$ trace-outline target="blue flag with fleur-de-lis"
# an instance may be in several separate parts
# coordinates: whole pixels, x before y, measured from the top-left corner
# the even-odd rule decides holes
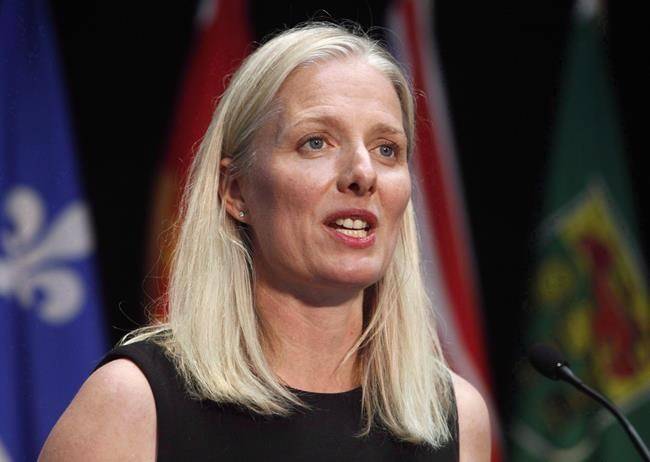
[[[105,350],[106,342],[93,259],[94,243],[90,227],[90,217],[80,186],[60,64],[57,56],[56,37],[46,0],[3,0],[0,6],[0,461],[35,460],[48,433]]]

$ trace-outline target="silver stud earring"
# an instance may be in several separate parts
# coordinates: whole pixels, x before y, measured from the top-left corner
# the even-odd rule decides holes
[[[242,210],[240,211],[239,212],[239,217],[242,218],[246,215],[246,211]]]

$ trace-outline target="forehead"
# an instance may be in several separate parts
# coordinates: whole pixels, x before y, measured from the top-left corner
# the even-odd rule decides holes
[[[294,70],[284,82],[277,95],[277,100],[284,116],[289,118],[314,113],[333,113],[345,111],[348,116],[364,114],[385,118],[387,122],[402,126],[402,112],[398,96],[390,80],[379,71],[359,58],[348,58],[314,63]]]

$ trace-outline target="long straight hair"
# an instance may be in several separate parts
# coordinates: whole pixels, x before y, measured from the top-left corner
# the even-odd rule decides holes
[[[298,68],[332,60],[361,59],[391,80],[400,101],[410,157],[414,141],[414,99],[407,79],[397,63],[381,45],[361,33],[330,24],[310,23],[281,33],[251,54],[234,75],[216,109],[209,127],[191,166],[181,205],[178,240],[172,258],[167,298],[167,317],[163,322],[136,331],[123,339],[123,344],[149,339],[162,345],[173,360],[189,391],[195,398],[239,404],[261,414],[288,415],[295,407],[305,405],[273,373],[263,353],[261,328],[254,304],[252,260],[245,229],[226,213],[219,196],[220,162],[223,157],[231,157],[234,175],[245,175],[248,165],[255,160],[254,137],[272,110],[275,95],[289,74]],[[437,333],[433,307],[425,291],[421,276],[418,239],[413,208],[410,200],[403,216],[393,257],[385,275],[364,293],[364,330],[346,357],[347,361],[356,351],[360,363],[364,425],[361,434],[367,434],[374,424],[381,424],[401,440],[439,447],[451,438],[449,419],[454,412],[450,372],[443,356]]]

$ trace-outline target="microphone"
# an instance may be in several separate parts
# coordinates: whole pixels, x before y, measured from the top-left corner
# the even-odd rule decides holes
[[[558,350],[550,346],[542,344],[535,344],[529,351],[529,360],[531,364],[539,373],[552,380],[561,380],[567,382],[599,403],[609,410],[616,418],[623,427],[643,460],[650,462],[650,452],[638,434],[636,430],[625,416],[617,409],[615,405],[602,395],[583,383],[573,372],[569,367],[569,363]]]

